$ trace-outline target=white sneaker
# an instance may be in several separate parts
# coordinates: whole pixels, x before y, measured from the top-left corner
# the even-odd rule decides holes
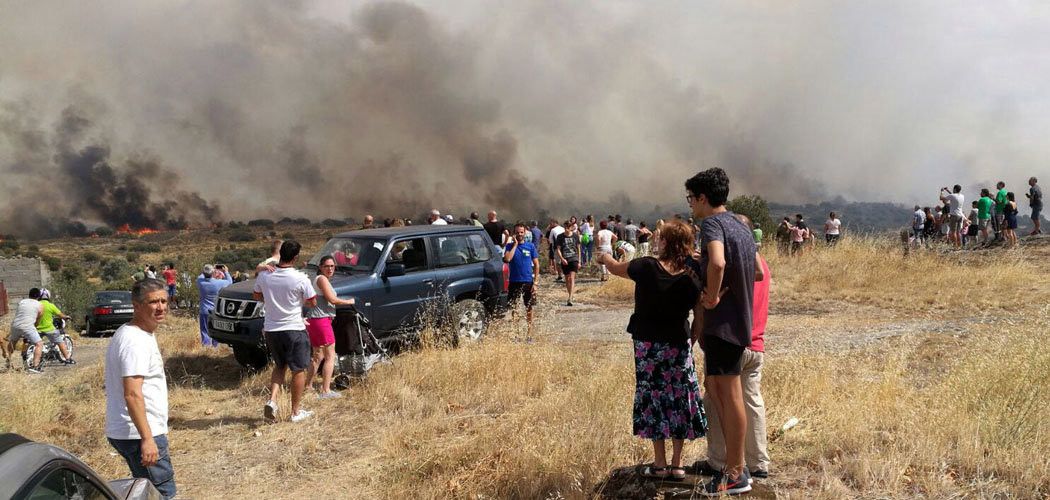
[[[269,400],[264,407],[264,416],[267,420],[272,421],[276,421],[278,413],[278,406],[275,401]]]
[[[291,417],[291,421],[294,423],[300,422],[312,416],[314,412],[301,409]]]
[[[329,399],[342,398],[343,396],[342,394],[334,391],[330,391],[328,392],[319,394],[317,399]]]

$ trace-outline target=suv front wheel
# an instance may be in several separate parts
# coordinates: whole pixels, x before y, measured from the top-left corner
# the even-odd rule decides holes
[[[233,346],[234,356],[239,364],[249,372],[256,372],[261,370],[267,366],[269,359],[266,351],[257,347],[251,347],[243,345]]]
[[[459,341],[465,341],[470,342],[479,340],[486,330],[487,324],[486,310],[483,304],[479,301],[472,299],[465,299],[456,303],[452,309],[452,326],[456,334],[453,342],[458,345]]]

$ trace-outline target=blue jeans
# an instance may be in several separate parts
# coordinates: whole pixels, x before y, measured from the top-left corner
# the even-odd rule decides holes
[[[209,336],[208,331],[208,316],[211,310],[202,309],[199,315],[199,325],[202,345],[207,346],[217,347],[218,343]]]
[[[586,244],[581,245],[582,249],[582,265],[585,265],[593,259],[594,240],[593,239]]]
[[[160,493],[164,499],[174,498],[176,494],[176,486],[173,469],[168,452],[168,441],[166,435],[161,435],[153,437],[158,449],[158,462],[152,466],[146,467],[141,464],[141,440],[122,440],[107,438],[113,447],[125,460],[129,467],[133,477],[148,479]]]

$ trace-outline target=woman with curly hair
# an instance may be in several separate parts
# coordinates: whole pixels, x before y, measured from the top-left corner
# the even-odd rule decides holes
[[[692,258],[694,237],[692,228],[684,222],[675,220],[665,224],[661,227],[659,252],[654,256],[641,257],[627,262],[619,262],[608,253],[599,254],[597,261],[607,267],[611,273],[633,280],[635,284],[635,307],[626,330],[632,334],[636,372],[636,387],[633,412],[633,429],[636,436],[653,441],[654,461],[642,470],[645,477],[683,479],[687,473],[682,466],[682,448],[685,441],[705,436],[707,424],[691,349],[689,314],[699,302],[702,285],[687,263]],[[668,464],[665,443],[668,438],[672,443],[672,458]]]

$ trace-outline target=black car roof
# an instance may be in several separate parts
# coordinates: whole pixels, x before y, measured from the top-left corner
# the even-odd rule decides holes
[[[378,228],[352,231],[337,234],[333,237],[362,237],[387,238],[401,236],[409,236],[443,234],[451,234],[465,232],[473,232],[482,231],[483,228],[472,225],[432,225],[426,224],[422,225]]]

